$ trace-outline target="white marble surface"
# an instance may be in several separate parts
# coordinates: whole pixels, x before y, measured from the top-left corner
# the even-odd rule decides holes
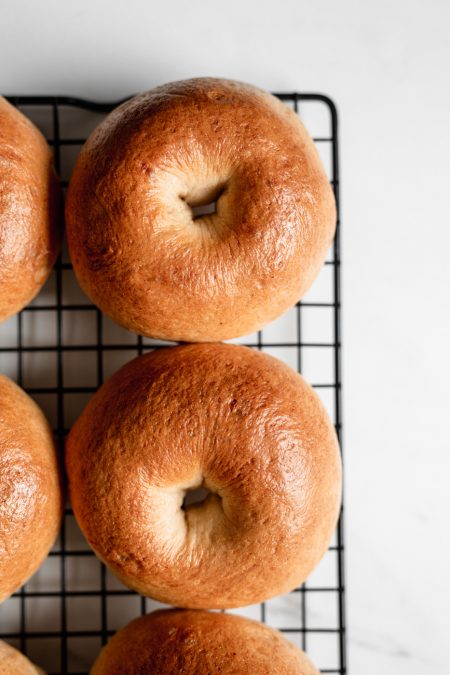
[[[347,527],[347,569],[350,672],[356,675],[419,675],[448,672],[449,539],[448,535],[449,491],[448,380],[449,372],[450,230],[448,226],[449,124],[450,93],[446,76],[449,62],[449,3],[445,0],[316,1],[229,0],[226,4],[211,2],[80,0],[76,2],[4,0],[1,7],[0,86],[5,93],[67,93],[103,99],[124,95],[168,80],[202,74],[240,78],[273,90],[319,90],[332,96],[338,105],[341,121],[344,287],[344,379]]]

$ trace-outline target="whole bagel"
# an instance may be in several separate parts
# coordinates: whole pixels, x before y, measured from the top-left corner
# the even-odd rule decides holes
[[[0,602],[8,597],[27,581],[45,559],[57,535],[62,514],[63,503],[57,454],[51,430],[42,412],[27,394],[6,377],[0,375]]]
[[[59,182],[53,169],[52,154],[48,145],[41,133],[26,117],[0,96],[0,322],[18,312],[33,299],[47,279],[58,253],[62,234],[62,206]]]
[[[7,643],[0,640],[0,671],[1,675],[45,675],[45,672],[40,668],[31,662],[20,652]]]
[[[156,612],[136,619],[118,632],[102,650],[91,671],[91,675],[135,675],[139,673],[150,673],[154,675],[215,675],[219,674],[238,675],[320,675],[303,651],[288,641],[278,632],[262,624],[238,616],[191,610],[167,610]]]
[[[124,366],[95,394],[69,433],[66,456],[71,498],[76,519],[94,551],[127,586],[166,603],[189,608],[225,608],[252,604],[292,589],[302,582],[325,552],[338,518],[341,489],[341,467],[336,434],[317,395],[301,377],[277,359],[244,347],[219,344],[197,344],[156,351],[136,359]],[[205,501],[182,508],[186,493],[202,486],[212,492]]]
[[[67,234],[70,254],[79,283],[91,299],[116,322],[133,331],[151,337],[185,341],[218,341],[250,333],[282,314],[306,292],[321,267],[335,231],[335,206],[333,194],[313,143],[297,115],[275,97],[252,86],[227,80],[201,78],[167,84],[119,105],[98,127],[82,149],[70,182],[66,208]],[[216,201],[216,213],[196,216],[192,209]]]

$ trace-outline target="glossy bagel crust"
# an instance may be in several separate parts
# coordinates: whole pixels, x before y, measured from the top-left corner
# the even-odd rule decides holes
[[[63,503],[57,453],[51,429],[41,410],[28,395],[10,380],[0,374],[0,602],[8,597],[26,582],[29,577],[37,570],[47,555],[57,535],[62,514]]]
[[[59,182],[53,168],[52,154],[46,141],[38,129],[16,108],[0,96],[0,322],[16,313],[29,303],[42,287],[49,275],[59,250],[62,234],[62,200]]]
[[[238,345],[198,344],[159,350],[138,358],[124,366],[95,394],[70,432],[67,443],[66,462],[73,508],[77,521],[94,551],[125,584],[143,594],[177,606],[210,609],[248,605],[291,590],[302,582],[324,554],[337,521],[341,491],[341,463],[335,431],[317,395],[299,375],[275,358]],[[213,493],[203,503],[181,508],[186,492],[204,486]]]
[[[139,673],[150,673],[154,675],[214,675],[218,674],[239,675],[320,675],[303,651],[288,641],[278,632],[262,624],[238,616],[194,610],[177,610],[158,611],[136,619],[117,633],[100,653],[91,671],[91,675],[135,675]]]
[[[1,675],[45,675],[45,671],[32,663],[20,652],[7,643],[0,640],[0,671]]]
[[[106,314],[128,329],[152,337],[185,341],[217,341],[250,333],[282,314],[306,292],[320,269],[334,234],[336,214],[333,193],[312,141],[296,114],[273,96],[248,84],[212,78],[200,78],[163,85],[118,106],[96,129],[83,148],[71,178],[66,205],[67,238],[77,280],[88,295]],[[217,199],[217,213],[194,218],[191,208]]]

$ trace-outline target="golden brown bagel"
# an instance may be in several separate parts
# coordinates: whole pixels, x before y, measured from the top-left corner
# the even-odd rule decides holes
[[[59,250],[62,231],[62,206],[59,182],[53,169],[52,154],[46,141],[37,128],[21,113],[0,96],[0,322],[21,310],[37,294],[49,275]]]
[[[66,208],[67,235],[71,257],[79,283],[92,300],[120,325],[144,335],[180,341],[216,341],[247,334],[279,316],[306,292],[321,267],[335,231],[335,206],[333,194],[313,143],[296,114],[276,98],[252,86],[227,80],[200,78],[168,84],[138,96],[116,108],[96,129],[82,149],[70,182]],[[192,208],[217,200],[217,213],[194,218]]]
[[[77,521],[94,551],[125,584],[141,593],[174,605],[193,608],[224,608],[252,604],[290,590],[302,582],[324,554],[337,521],[341,490],[341,467],[336,434],[317,395],[299,375],[273,357],[240,346],[217,344],[198,344],[160,350],[136,359],[124,366],[95,394],[68,435],[66,458],[72,504]],[[181,509],[185,492],[203,486],[214,492],[202,503]]]
[[[0,671],[1,675],[45,675],[45,671],[32,663],[20,652],[5,642],[0,641]]]
[[[57,454],[51,430],[42,412],[27,394],[6,377],[0,375],[0,603],[25,583],[41,564],[47,555],[57,535],[62,513],[62,498]]]
[[[164,610],[137,618],[117,633],[100,653],[91,671],[91,675],[134,675],[141,673],[156,675],[215,675],[219,674],[236,675],[320,675],[304,652],[288,641],[278,632],[262,624],[238,616],[194,610]]]

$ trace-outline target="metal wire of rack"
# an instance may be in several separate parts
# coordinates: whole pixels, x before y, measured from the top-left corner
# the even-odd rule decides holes
[[[76,283],[67,253],[63,251],[46,286],[36,299],[19,314],[0,326],[0,370],[21,385],[42,407],[53,424],[62,454],[66,432],[90,397],[109,375],[134,356],[167,344],[133,335],[112,324],[83,294]],[[115,631],[136,616],[161,606],[154,601],[140,597],[120,584],[95,557],[77,528],[72,511],[67,503],[59,538],[43,566],[26,585],[0,607],[0,637],[17,647],[50,673],[86,674],[101,647]],[[318,94],[283,93],[276,95],[300,115],[311,133],[327,170],[337,200],[338,220],[336,237],[321,274],[306,297],[274,324],[255,334],[235,341],[273,354],[304,374],[321,396],[333,419],[342,444],[340,301],[340,245],[338,135],[336,107],[328,97]],[[279,629],[290,639],[307,651],[322,673],[346,674],[343,519],[342,512],[334,540],[323,560],[304,585],[287,595],[249,608],[239,609],[236,613],[263,621]],[[54,151],[55,165],[66,187],[76,155],[92,129],[117,103],[98,103],[71,97],[11,96],[9,100],[31,118],[43,132]]]

